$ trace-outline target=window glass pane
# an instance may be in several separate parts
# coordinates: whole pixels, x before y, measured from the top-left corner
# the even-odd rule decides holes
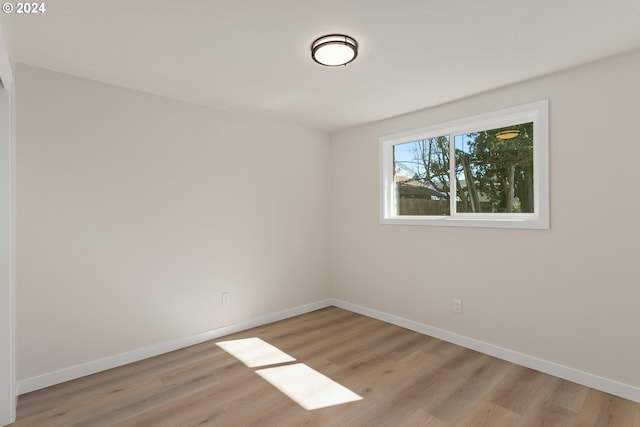
[[[457,212],[510,213],[534,213],[533,164],[533,121],[506,127],[455,136],[455,164]]]
[[[449,135],[393,145],[394,168],[395,215],[450,215],[449,154]]]

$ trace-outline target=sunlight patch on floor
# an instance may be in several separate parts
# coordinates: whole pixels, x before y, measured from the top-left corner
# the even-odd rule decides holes
[[[244,363],[247,367],[257,367],[285,363],[297,360],[276,347],[256,337],[253,338],[249,338],[220,342],[215,343],[221,348]]]
[[[317,371],[301,363],[256,370],[255,372],[305,409],[310,410],[361,400],[362,397]]]
[[[305,364],[301,363],[289,364],[297,360],[296,359],[272,345],[256,337],[218,342],[215,344],[251,368],[264,367],[255,371],[258,375],[278,389],[305,409],[310,410],[362,400],[362,397]],[[264,368],[271,365],[282,365],[272,367]]]

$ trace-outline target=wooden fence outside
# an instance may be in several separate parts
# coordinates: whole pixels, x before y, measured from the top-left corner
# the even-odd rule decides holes
[[[418,198],[409,198],[401,197],[399,200],[399,215],[449,215],[449,200],[433,200]]]

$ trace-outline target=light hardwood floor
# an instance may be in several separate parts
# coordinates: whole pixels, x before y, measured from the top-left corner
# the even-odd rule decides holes
[[[605,427],[640,427],[640,404],[591,389],[373,319],[333,307],[331,307],[260,327],[20,396],[15,427],[32,426],[173,426],[300,426],[397,427],[412,426],[435,427]],[[249,337],[259,337],[363,397],[359,401],[313,410],[305,410],[255,373],[256,368],[250,368],[217,346],[216,342]]]

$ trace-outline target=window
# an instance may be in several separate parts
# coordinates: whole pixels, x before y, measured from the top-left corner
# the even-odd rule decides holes
[[[427,225],[549,229],[548,178],[548,100],[529,104],[380,138],[381,178],[381,224],[418,224]]]

